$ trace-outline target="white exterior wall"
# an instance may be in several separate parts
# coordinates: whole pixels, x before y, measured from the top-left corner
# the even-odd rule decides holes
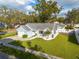
[[[79,29],[75,29],[75,32],[76,38],[79,44]]]
[[[28,37],[31,37],[35,35],[35,33],[31,31],[24,32],[22,31],[23,32],[18,31],[18,36],[21,37],[24,35],[28,35]]]
[[[21,36],[25,34],[25,33],[18,31],[17,34],[19,37],[23,37]]]
[[[35,35],[35,33],[31,31],[28,31],[27,33],[28,37],[31,37]]]

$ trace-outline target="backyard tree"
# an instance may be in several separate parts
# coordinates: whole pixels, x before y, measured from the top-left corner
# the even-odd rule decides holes
[[[58,16],[57,21],[60,22],[64,23],[65,22],[65,18],[63,17],[59,17]]]
[[[39,45],[35,44],[35,46],[33,48],[38,51],[43,51],[42,47]]]
[[[74,9],[76,8],[72,9],[70,12],[69,10],[67,14],[66,15],[66,21],[67,23],[71,23],[71,25],[74,25],[74,23],[79,23],[79,9]]]
[[[57,15],[60,11],[61,9],[57,4],[57,2],[50,0],[49,1],[45,0],[37,0],[38,4],[35,5],[34,8],[36,12],[38,15],[40,22],[45,22],[45,21],[57,16]]]

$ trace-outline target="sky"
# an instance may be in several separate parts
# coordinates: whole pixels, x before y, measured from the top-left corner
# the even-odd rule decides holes
[[[38,3],[35,1],[37,0],[0,0],[0,5],[5,5],[12,8],[16,8],[22,10],[29,11],[33,11],[35,10],[31,7]],[[61,15],[65,15],[63,14],[67,13],[67,11],[72,9],[73,8],[78,8],[79,6],[79,0],[54,0],[57,1],[59,6],[62,6],[63,9],[62,10],[60,13]]]

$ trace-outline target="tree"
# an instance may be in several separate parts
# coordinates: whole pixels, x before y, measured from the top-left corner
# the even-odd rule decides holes
[[[2,22],[6,23],[9,27],[13,27],[13,25],[17,23],[20,24],[21,22],[21,24],[25,22],[26,22],[27,18],[26,19],[26,14],[18,10],[9,8],[6,6],[1,6],[0,9],[1,12],[0,13],[1,14],[0,18],[0,22]]]
[[[27,44],[30,48],[32,43],[31,41],[28,41]]]
[[[35,45],[33,48],[38,51],[43,51],[42,47],[36,44]]]
[[[71,23],[73,25],[75,23],[79,23],[79,9],[74,9],[76,8],[72,9],[73,10],[69,11],[68,12],[66,15],[66,21],[67,23]]]
[[[65,18],[63,17],[58,17],[57,20],[58,22],[63,23],[65,22]]]
[[[53,3],[52,0],[47,1],[45,0],[37,0],[38,4],[35,5],[37,6],[34,6],[35,11],[39,13],[38,14],[40,22],[44,22],[50,19],[50,18],[56,17],[58,13],[59,13],[61,9],[58,7],[57,2],[54,1]],[[54,17],[52,17],[52,16],[53,16]]]

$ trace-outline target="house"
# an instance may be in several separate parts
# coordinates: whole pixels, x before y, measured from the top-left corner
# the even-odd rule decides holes
[[[24,35],[28,35],[28,37],[34,36],[35,34],[30,28],[24,25],[21,25],[20,27],[16,29],[19,37],[22,37]]]
[[[64,26],[64,24],[61,24],[57,22],[53,23],[27,23],[26,25],[22,25],[17,28],[16,28],[18,36],[21,37],[24,35],[28,35],[26,36],[30,37],[36,36],[44,39],[51,39],[57,36],[58,32],[58,29],[62,29]]]
[[[75,34],[78,44],[79,42],[79,28],[75,28]]]
[[[6,24],[2,22],[0,22],[0,35],[3,35],[7,32],[3,31],[2,30],[7,27],[7,24]]]
[[[2,22],[0,22],[0,28],[4,28],[7,27],[7,24],[6,24]]]
[[[75,28],[79,28],[79,24],[75,24],[74,26]]]

